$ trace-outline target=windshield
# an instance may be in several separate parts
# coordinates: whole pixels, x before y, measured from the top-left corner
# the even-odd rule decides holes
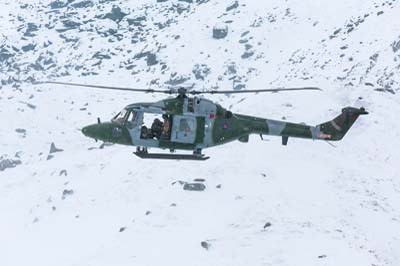
[[[135,111],[123,109],[123,110],[116,115],[111,121],[122,125],[126,124],[130,128],[134,126],[135,122],[137,119],[137,114]]]
[[[114,117],[111,121],[122,125],[123,124],[124,124],[127,114],[128,111],[125,109],[124,109],[115,116]]]

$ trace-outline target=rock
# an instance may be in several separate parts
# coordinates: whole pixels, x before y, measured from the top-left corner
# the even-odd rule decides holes
[[[67,170],[64,169],[60,171],[59,176],[63,175],[66,176],[67,176]]]
[[[158,62],[156,55],[157,54],[149,53],[148,52],[147,57],[146,61],[148,67],[149,66],[156,65]]]
[[[25,33],[24,34],[25,37],[33,37],[37,35],[32,32],[35,32],[39,30],[39,28],[36,24],[32,23],[28,23],[27,25],[27,29]]]
[[[50,152],[50,154],[53,153],[58,152],[62,152],[63,150],[64,149],[60,149],[55,146],[54,142],[51,143],[49,154]]]
[[[119,23],[124,17],[128,15],[127,13],[122,12],[121,8],[118,6],[113,6],[113,7],[110,13],[108,13],[102,18],[107,19],[109,19],[115,21],[117,23]]]
[[[193,68],[192,72],[197,80],[205,80],[205,78],[209,75],[211,71],[209,67],[205,64],[196,64]]]
[[[64,189],[62,195],[62,199],[63,201],[66,197],[74,194],[74,191],[72,189],[68,190],[69,189]]]
[[[0,53],[0,62],[4,62],[8,60],[8,59],[13,57],[13,54],[6,49],[5,48],[1,48]]]
[[[205,179],[201,178],[198,178],[194,179],[194,182],[205,182]]]
[[[101,59],[111,59],[111,56],[110,55],[99,52],[96,52],[92,57],[92,58]]]
[[[324,254],[323,255],[319,255],[318,257],[319,259],[326,258],[328,256]]]
[[[227,12],[231,10],[235,9],[239,7],[239,5],[238,1],[235,1],[229,5],[226,9]]]
[[[399,49],[400,51],[400,40],[398,41],[396,43],[396,41],[392,43],[392,49],[395,54]],[[0,55],[0,62],[1,60],[1,53]]]
[[[245,84],[234,82],[234,84],[233,89],[236,90],[241,90],[245,88],[247,86]]]
[[[26,45],[21,47],[23,48],[20,48],[24,51],[22,52],[27,52],[35,49],[36,48],[36,44],[30,44]]]
[[[263,228],[266,229],[266,228],[271,226],[272,224],[270,222],[266,222]]]
[[[202,241],[200,244],[202,245],[200,246],[207,250],[211,247],[211,244],[206,241]]]
[[[145,215],[147,216],[151,214],[151,211],[146,211]]]
[[[221,183],[220,185],[219,183],[216,187],[216,188],[221,189],[222,187]]]
[[[204,184],[200,183],[185,183],[183,187],[184,190],[193,191],[203,191],[207,188],[206,187]]]
[[[245,51],[241,56],[242,59],[246,59],[254,55],[254,51]]]
[[[18,128],[14,130],[17,131],[15,132],[22,134],[26,134],[26,129]]]
[[[21,164],[22,162],[19,160],[5,159],[1,159],[4,157],[0,157],[0,171],[3,171],[8,168],[15,168],[16,166]]]
[[[228,27],[226,25],[220,24],[222,25],[215,25],[213,28],[213,38],[217,39],[221,39],[226,37],[228,33]]]
[[[66,1],[57,0],[52,2],[51,2],[49,6],[50,6],[51,9],[59,9],[67,6],[68,4],[68,2]]]
[[[145,26],[141,23],[145,21],[146,21],[146,17],[144,16],[138,16],[140,17],[131,18],[127,18],[127,21],[129,25],[140,26]]]
[[[86,0],[85,0],[71,4],[71,7],[76,8],[83,8],[92,7],[94,5],[92,1]]]
[[[166,81],[165,84],[173,86],[179,85],[189,80],[190,78],[191,77],[180,75],[176,75],[176,73],[172,73],[174,74],[171,74],[170,80]]]
[[[119,230],[119,232],[121,232],[125,231],[126,227],[121,227]]]

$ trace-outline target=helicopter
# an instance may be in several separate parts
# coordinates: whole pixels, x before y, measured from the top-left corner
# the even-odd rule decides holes
[[[289,137],[310,139],[314,140],[337,141],[341,140],[359,116],[369,114],[364,108],[347,107],[342,109],[340,114],[332,120],[314,126],[310,126],[302,123],[294,123],[269,119],[234,113],[224,108],[220,105],[197,95],[212,94],[226,94],[313,90],[322,90],[314,87],[265,89],[257,90],[210,90],[206,91],[190,90],[183,87],[168,90],[158,89],[144,89],[104,86],[52,81],[48,81],[43,83],[103,89],[151,93],[160,93],[178,96],[150,103],[135,103],[128,105],[108,122],[101,122],[99,117],[96,124],[89,125],[82,128],[82,133],[86,136],[96,140],[118,144],[136,146],[135,155],[143,159],[206,160],[210,158],[202,153],[203,149],[238,140],[245,143],[249,141],[249,134],[259,134],[262,140],[265,135],[279,136],[282,140],[282,145],[287,145]],[[168,149],[171,153],[150,153],[147,148],[155,148]],[[149,125],[144,125],[145,118],[150,115],[158,117]],[[175,150],[185,150],[192,151],[192,154],[175,154]]]

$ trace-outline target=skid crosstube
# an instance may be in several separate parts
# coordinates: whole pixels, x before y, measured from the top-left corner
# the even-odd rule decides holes
[[[174,154],[158,153],[138,152],[138,151],[133,153],[141,159],[156,159],[175,160],[192,160],[203,161],[208,159],[211,158],[202,154],[201,155],[181,154]]]

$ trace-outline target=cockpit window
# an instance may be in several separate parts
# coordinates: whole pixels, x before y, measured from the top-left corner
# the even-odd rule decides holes
[[[126,122],[127,127],[129,128],[133,128],[135,125],[137,121],[138,117],[136,112],[134,111],[129,111],[129,112],[126,117],[127,117]]]
[[[123,109],[123,110],[116,115],[112,120],[112,122],[122,125],[126,124],[126,125],[131,128],[135,125],[134,124],[138,117],[137,118],[137,114],[135,111]]]
[[[112,120],[112,122],[114,122],[122,125],[123,124],[124,124],[127,114],[127,110],[125,109],[124,109],[116,115]]]

